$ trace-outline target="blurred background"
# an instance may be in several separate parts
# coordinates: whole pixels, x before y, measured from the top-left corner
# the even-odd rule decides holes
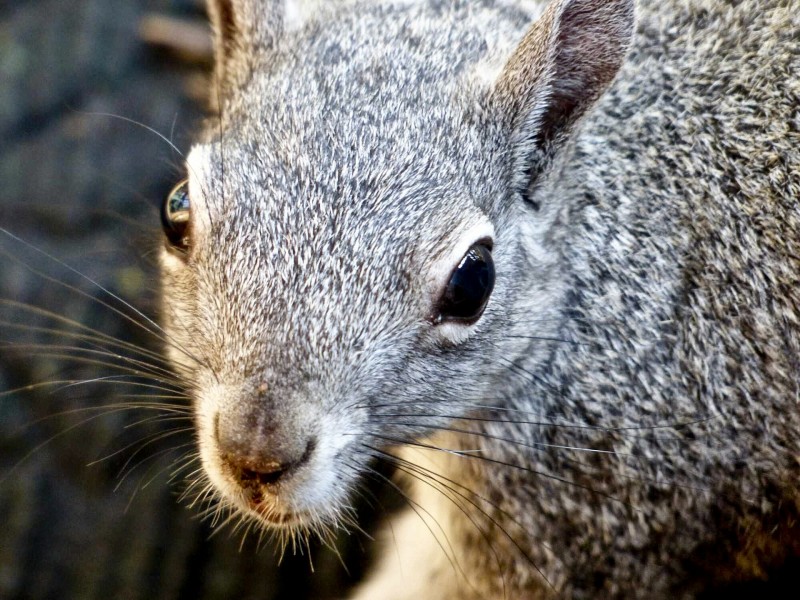
[[[289,552],[279,565],[273,544],[229,527],[215,529],[180,497],[186,483],[169,480],[180,459],[193,450],[190,421],[154,419],[154,411],[116,410],[118,403],[155,399],[157,392],[138,385],[141,381],[118,367],[132,364],[100,353],[104,335],[158,351],[159,342],[132,321],[133,312],[101,290],[100,285],[153,318],[156,314],[155,252],[161,242],[158,210],[164,196],[182,176],[181,157],[162,136],[185,152],[204,113],[210,42],[202,0],[0,0],[0,228],[0,308],[0,597],[4,599],[207,599],[338,598],[362,574],[369,544],[366,535],[356,533],[337,542],[343,558],[316,543],[296,557]],[[368,510],[361,508],[365,529],[374,526]]]

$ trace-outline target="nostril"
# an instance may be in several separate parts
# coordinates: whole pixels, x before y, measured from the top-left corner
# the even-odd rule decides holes
[[[305,450],[303,454],[298,462],[298,466],[308,461],[316,448],[317,442],[316,438],[310,438],[306,446]]]
[[[264,485],[271,485],[277,483],[280,478],[292,468],[292,465],[284,465],[272,462],[261,465],[254,469],[245,467],[238,469],[237,477],[243,485],[253,484]]]
[[[293,448],[294,452],[282,452],[265,450],[261,456],[254,455],[252,450],[246,454],[235,451],[227,451],[220,447],[222,460],[233,476],[242,486],[254,488],[265,486],[273,486],[310,459],[316,447],[316,440],[312,438],[307,443],[300,454],[297,450],[297,446]]]

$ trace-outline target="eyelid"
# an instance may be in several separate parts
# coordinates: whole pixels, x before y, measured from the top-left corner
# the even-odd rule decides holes
[[[173,187],[163,201],[161,211],[162,228],[166,237],[166,246],[169,251],[184,254],[189,250],[191,239],[191,219],[192,213],[191,208],[192,204],[191,197],[188,187],[188,182],[185,178]]]
[[[454,271],[468,251],[474,244],[486,241],[490,242],[489,249],[493,249],[493,240],[495,236],[495,231],[492,223],[484,215],[472,219],[462,230],[456,230],[442,241],[442,245],[446,248],[435,260],[429,269],[427,279],[427,290],[432,305],[437,302]]]

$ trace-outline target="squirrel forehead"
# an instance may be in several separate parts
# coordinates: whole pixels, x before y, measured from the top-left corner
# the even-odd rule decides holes
[[[226,152],[224,147],[199,146],[193,149],[188,160],[196,245],[221,252],[243,245],[250,245],[255,259],[259,252],[268,252],[273,265],[283,262],[322,266],[326,261],[349,260],[363,264],[389,265],[410,269],[424,268],[427,256],[439,253],[455,233],[478,220],[488,220],[480,206],[484,198],[500,192],[490,189],[477,189],[464,172],[433,172],[425,165],[403,171],[362,167],[360,171],[351,164],[333,163],[314,165],[303,161],[289,165],[267,162],[237,151]]]
[[[359,130],[357,123],[350,137],[324,123],[312,125],[265,124],[263,136],[239,136],[236,130],[226,131],[219,140],[193,148],[188,165],[197,233],[216,225],[218,235],[227,226],[238,240],[250,233],[272,239],[292,239],[297,246],[318,247],[350,241],[354,247],[363,247],[376,255],[394,240],[409,246],[434,242],[477,215],[502,195],[504,165],[501,152],[488,147],[494,138],[484,135],[491,129],[445,120],[454,115],[443,115],[439,130],[412,125],[417,116],[397,118],[398,124],[391,134],[367,124]]]
[[[525,26],[496,10],[483,14],[482,7],[429,3],[414,3],[392,7],[367,5],[356,15],[346,12],[329,18],[353,21],[346,23],[319,22],[287,37],[262,65],[256,64],[247,84],[221,90],[222,110],[218,119],[208,120],[203,146],[189,165],[210,192],[206,206],[214,217],[236,213],[242,223],[269,221],[276,227],[289,226],[307,218],[338,223],[341,232],[352,226],[362,231],[369,223],[420,226],[428,213],[438,213],[437,220],[447,224],[449,211],[458,214],[497,192],[486,187],[505,178],[498,175],[500,153],[495,146],[500,137],[484,104],[485,74],[501,63]],[[459,12],[451,19],[442,19],[441,11]],[[496,26],[486,27],[485,19],[499,20]],[[387,18],[386,10],[397,11]]]
[[[515,20],[497,10],[486,11],[485,7],[435,2],[393,6],[365,4],[357,11],[334,13],[279,41],[276,47],[253,60],[246,83],[216,89],[223,107],[219,120],[209,120],[205,139],[234,136],[242,139],[257,140],[290,151],[294,140],[303,140],[306,153],[316,150],[321,159],[338,145],[357,145],[376,153],[395,151],[391,143],[424,146],[432,131],[441,131],[441,140],[457,138],[458,131],[447,131],[447,127],[460,126],[464,111],[479,110],[475,105],[481,87],[487,88],[493,83],[487,73],[497,74],[525,29],[525,19],[516,13]]]
[[[410,95],[417,91],[424,95],[428,88],[451,82],[482,60],[493,58],[503,63],[520,40],[530,22],[530,15],[490,8],[477,3],[453,3],[421,2],[416,3],[363,3],[356,12],[350,9],[322,14],[319,19],[293,34],[283,36],[273,48],[249,59],[253,61],[250,78],[270,76],[288,91],[301,89],[305,92],[331,85],[337,93],[331,99],[351,95],[360,88],[367,94],[394,88],[401,94]],[[223,90],[235,95],[237,89]]]

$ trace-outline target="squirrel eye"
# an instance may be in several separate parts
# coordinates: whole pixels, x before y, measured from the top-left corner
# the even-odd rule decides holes
[[[188,250],[189,244],[188,232],[190,220],[190,202],[188,190],[188,180],[183,180],[171,190],[163,203],[161,213],[162,227],[170,245],[177,250],[184,251]]]
[[[439,323],[446,321],[464,322],[468,324],[476,321],[481,316],[493,290],[495,279],[495,272],[493,260],[488,242],[482,241],[471,246],[451,275],[438,306],[438,315],[434,322]]]

